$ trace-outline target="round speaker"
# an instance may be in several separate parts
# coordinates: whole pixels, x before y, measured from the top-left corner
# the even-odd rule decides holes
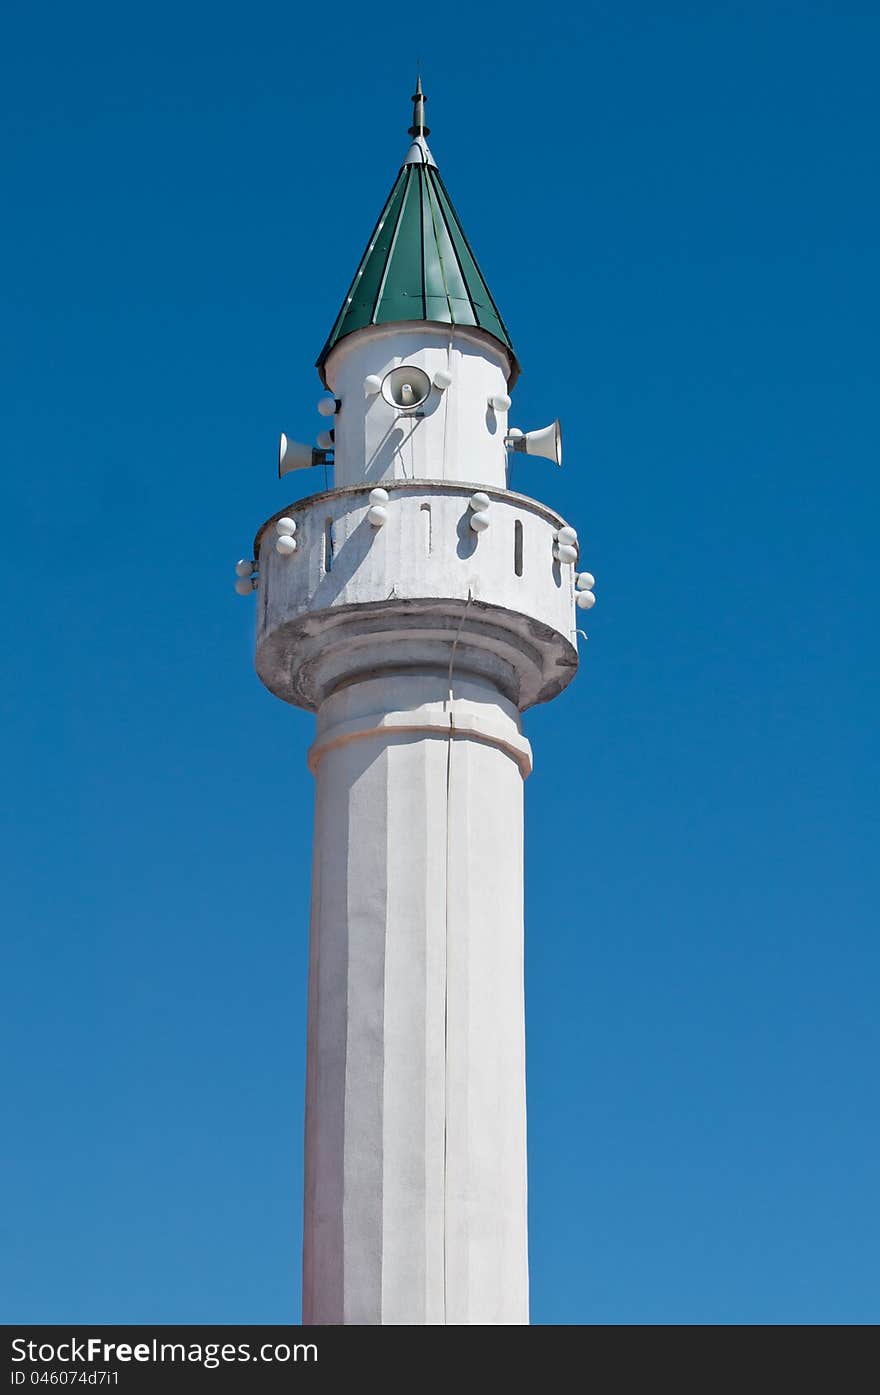
[[[402,365],[387,372],[382,382],[381,392],[384,399],[399,410],[412,410],[423,404],[431,391],[431,383],[426,373],[415,366]]]

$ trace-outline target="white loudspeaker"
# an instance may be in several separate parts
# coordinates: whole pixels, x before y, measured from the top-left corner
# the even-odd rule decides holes
[[[283,432],[280,437],[279,448],[278,471],[279,478],[292,471],[326,463],[328,459],[328,451],[316,449],[310,446],[290,440]]]
[[[389,371],[384,377],[381,389],[382,395],[387,402],[399,410],[413,410],[422,404],[427,398],[431,389],[431,382],[426,373],[416,367],[409,365],[402,365]]]
[[[553,460],[557,465],[562,466],[562,447],[560,422],[557,418],[553,423],[545,428],[522,434],[512,432],[505,438],[505,444],[508,449]]]

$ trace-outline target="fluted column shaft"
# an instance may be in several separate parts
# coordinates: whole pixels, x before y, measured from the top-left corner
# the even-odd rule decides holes
[[[310,958],[306,1136],[304,1322],[359,1324],[526,1323],[528,1318],[523,960],[523,778],[530,768],[530,752],[513,705],[482,680],[455,679],[452,701],[446,673],[391,673],[341,688],[322,704],[310,763],[317,777]]]

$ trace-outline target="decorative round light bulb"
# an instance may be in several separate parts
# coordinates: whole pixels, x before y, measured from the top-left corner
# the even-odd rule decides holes
[[[578,593],[576,600],[577,607],[584,610],[589,610],[596,604],[596,596],[592,591],[588,590]]]
[[[275,526],[276,532],[279,536],[292,535],[297,531],[297,523],[293,518],[285,516],[278,519]]]
[[[249,578],[254,571],[255,565],[253,559],[241,559],[236,563],[235,570],[236,576],[240,578]]]
[[[595,579],[592,573],[586,571],[579,574],[576,580],[576,586],[579,591],[587,591],[592,590],[595,584]]]
[[[382,379],[380,375],[372,374],[366,377],[364,381],[364,392],[367,397],[378,394],[382,386]]]
[[[389,497],[388,491],[380,487],[372,489],[369,496],[370,503],[376,505],[383,505],[388,503]]]
[[[571,545],[562,543],[556,546],[556,556],[559,561],[565,564],[570,565],[576,562],[577,558],[577,549]]]
[[[488,405],[493,411],[502,413],[509,411],[511,404],[511,398],[506,394],[500,393],[489,396]]]
[[[490,525],[490,520],[487,512],[482,510],[470,513],[469,525],[472,530],[478,533],[486,530]]]
[[[255,589],[253,579],[239,577],[235,582],[235,590],[239,596],[245,596],[251,593]]]
[[[331,417],[335,415],[337,411],[337,399],[331,395],[322,397],[318,402],[317,407],[318,413],[324,417]]]
[[[380,528],[387,522],[388,516],[388,512],[386,508],[380,504],[375,504],[368,511],[367,517],[370,525],[376,528]]]
[[[479,491],[471,496],[469,500],[469,508],[474,511],[486,511],[490,506],[490,498],[485,492]]]
[[[578,539],[577,533],[575,529],[569,526],[558,529],[557,540],[560,544],[573,545],[577,543]]]
[[[433,376],[433,383],[436,388],[441,391],[445,391],[450,387],[453,380],[451,373],[444,369],[438,369]]]
[[[296,539],[291,535],[285,534],[278,537],[276,541],[275,548],[276,552],[282,556],[291,556],[297,549],[297,544]]]
[[[317,437],[317,444],[320,449],[327,451],[334,449],[334,439],[331,431],[321,431]]]

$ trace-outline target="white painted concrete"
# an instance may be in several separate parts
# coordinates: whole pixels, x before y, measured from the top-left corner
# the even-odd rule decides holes
[[[333,422],[335,434],[334,479],[337,487],[367,482],[372,486],[394,479],[428,479],[457,480],[505,487],[507,412],[496,412],[488,408],[489,397],[506,394],[511,362],[501,344],[481,330],[414,322],[390,326],[372,327],[347,336],[335,346],[324,367],[328,385],[342,404]],[[438,369],[450,373],[453,382],[443,392],[435,387],[417,414],[400,411],[386,401],[380,392],[365,396],[364,383],[371,374],[381,378],[404,363],[422,369],[432,381]]]
[[[338,682],[391,663],[445,666],[469,594],[473,601],[458,653],[459,670],[484,674],[522,710],[559,692],[574,675],[577,664],[573,568],[553,560],[554,537],[564,519],[526,497],[488,488],[490,526],[478,536],[469,529],[471,488],[440,482],[389,482],[386,524],[378,530],[368,522],[369,489],[334,490],[287,506],[282,512],[296,521],[297,552],[286,558],[277,555],[274,518],[265,523],[254,543],[261,577],[258,609],[257,670],[267,687],[288,701],[315,709]]]
[[[515,708],[487,684],[454,679],[454,700],[449,703],[447,674],[392,674],[343,688],[323,702],[311,758],[317,784],[309,1000],[304,1278],[305,1323],[524,1323],[528,1321],[522,899],[522,785],[531,760]]]

